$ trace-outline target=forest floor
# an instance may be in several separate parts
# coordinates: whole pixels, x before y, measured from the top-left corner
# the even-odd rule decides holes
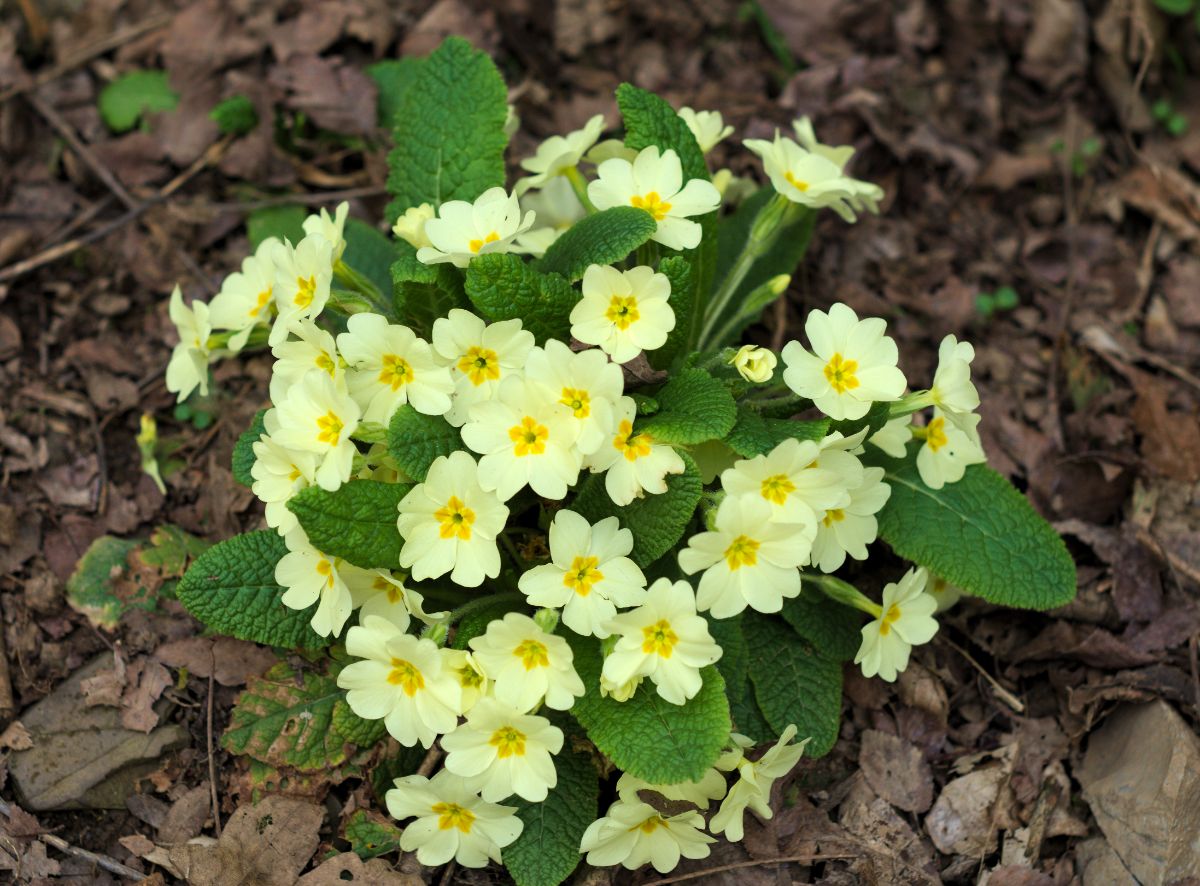
[[[143,539],[168,524],[212,542],[259,524],[260,506],[229,472],[231,446],[265,399],[270,364],[264,356],[220,364],[210,411],[179,415],[162,377],[175,334],[166,314],[171,287],[207,298],[248,252],[246,215],[267,204],[351,202],[353,216],[377,220],[385,204],[387,134],[378,130],[371,62],[429,51],[451,32],[490,52],[508,79],[522,124],[509,157],[527,156],[544,136],[576,129],[597,112],[618,123],[612,91],[625,79],[683,105],[721,111],[737,132],[711,159],[752,175],[751,158],[733,143],[811,115],[824,142],[856,146],[853,172],[887,190],[881,213],[849,226],[826,212],[804,269],[752,337],[766,344],[797,336],[805,312],[837,301],[887,319],[909,378],[930,379],[944,334],[972,340],[988,458],[1065,537],[1078,565],[1078,600],[1048,614],[1005,611],[977,602],[961,603],[895,686],[849,674],[843,737],[827,758],[804,762],[777,797],[775,819],[675,872],[708,883],[989,883],[993,886],[1180,881],[1199,876],[1200,716],[1200,132],[1200,40],[1191,17],[1169,18],[1147,0],[761,0],[672,0],[661,2],[498,0],[355,0],[167,3],[160,0],[27,1],[0,11],[0,609],[3,613],[0,751],[29,744],[18,718],[98,655],[128,670],[114,697],[127,721],[172,724],[170,746],[122,810],[22,812],[11,784],[1,788],[0,861],[32,881],[120,882],[123,876],[46,845],[46,834],[149,874],[154,847],[207,834],[250,799],[261,777],[216,746],[240,684],[262,662],[240,649],[217,680],[198,624],[171,601],[113,610],[83,592],[68,606],[67,582],[96,538]],[[109,132],[96,109],[99,90],[118,73],[165,68],[181,103],[124,136]],[[292,782],[287,788],[319,803],[320,853],[344,850],[337,821],[368,802],[366,788]],[[235,92],[286,123],[286,151],[268,125],[234,141],[220,136],[207,111]],[[132,591],[142,602],[178,575],[187,551],[163,531]],[[145,411],[174,449],[164,496],[142,470],[135,438]],[[495,872],[421,871],[410,860],[390,882],[494,883]],[[587,872],[587,883],[651,882],[656,876],[608,870]]]

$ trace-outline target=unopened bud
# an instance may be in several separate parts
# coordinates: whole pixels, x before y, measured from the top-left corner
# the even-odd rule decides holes
[[[550,608],[539,609],[532,618],[539,628],[547,633],[553,633],[558,625],[559,617],[557,610]]]
[[[777,363],[777,358],[771,350],[751,345],[744,345],[736,353],[730,361],[744,379],[749,382],[756,383],[764,383],[771,379]],[[786,282],[787,275],[781,275]]]

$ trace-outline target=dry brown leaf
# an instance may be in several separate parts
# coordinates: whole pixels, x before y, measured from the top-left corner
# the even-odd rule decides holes
[[[348,881],[365,886],[424,886],[424,879],[414,874],[404,873],[393,870],[387,862],[379,858],[365,862],[352,852],[346,852],[328,859],[315,869],[297,881],[296,886],[339,886]]]
[[[223,686],[237,686],[244,685],[248,677],[262,674],[277,661],[276,655],[269,649],[249,642],[227,637],[192,637],[161,645],[154,653],[154,658],[166,665],[176,668],[186,667],[189,673],[201,678],[212,677]]]
[[[862,733],[862,740],[859,761],[863,774],[875,793],[892,805],[907,812],[923,812],[929,808],[933,800],[932,774],[920,751],[910,743],[894,735],[875,730],[867,730]]]
[[[21,722],[17,720],[10,724],[0,735],[0,749],[5,748],[18,751],[30,749],[34,746],[33,738]]]

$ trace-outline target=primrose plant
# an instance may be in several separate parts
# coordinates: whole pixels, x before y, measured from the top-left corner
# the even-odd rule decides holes
[[[911,390],[884,322],[837,303],[806,316],[803,337],[774,352],[738,338],[786,288],[824,208],[851,223],[885,195],[844,170],[854,150],[820,144],[806,118],[771,140],[746,140],[770,183],[761,188],[707,168],[705,153],[732,132],[715,112],[674,111],[663,99],[626,84],[616,91],[625,137],[603,141],[604,119],[541,144],[509,191],[504,166],[510,116],[504,83],[488,57],[452,37],[427,58],[405,62],[389,175],[391,239],[348,217],[346,205],[304,220],[302,239],[265,238],[208,305],[173,295],[169,311],[181,334],[166,379],[181,400],[208,391],[210,363],[258,347],[275,356],[269,403],[235,446],[233,472],[265,505],[266,528],[219,543],[196,560],[177,590],[184,605],[215,631],[303,653],[289,656],[241,695],[224,739],[265,789],[288,778],[369,779],[399,827],[355,818],[345,832],[362,854],[401,848],[428,865],[503,863],[521,886],[560,883],[580,862],[671,871],[681,858],[704,859],[717,835],[741,840],[747,811],[769,819],[772,787],[803,755],[826,755],[838,738],[844,665],[891,682],[938,629],[935,614],[963,593],[1008,606],[1044,609],[1069,601],[1075,588],[1072,562],[1060,540],[1006,481],[983,464],[970,344],[945,337],[929,387]],[[861,568],[880,538],[893,552],[875,568]],[[616,776],[612,802],[598,809],[601,781]]]

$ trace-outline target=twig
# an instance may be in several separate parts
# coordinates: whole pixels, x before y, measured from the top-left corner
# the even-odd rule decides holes
[[[439,886],[448,886],[453,875],[456,869],[456,861],[452,858],[444,869],[439,881]]]
[[[58,111],[33,92],[26,97],[34,108],[69,145],[85,164],[128,209],[132,209],[139,205],[138,201],[132,196],[88,146],[83,142],[74,129]]]
[[[7,720],[15,714],[16,708],[14,699],[6,645],[3,630],[0,630],[0,723],[7,725]]]
[[[993,677],[963,648],[947,637],[943,636],[941,640],[961,654],[992,687],[998,697],[1019,714],[1025,713],[1025,705],[1010,691],[1004,687]]]
[[[51,68],[35,76],[29,82],[12,86],[0,92],[0,103],[31,89],[35,89],[51,81],[98,56],[117,48],[124,44],[169,24],[173,17],[173,13],[165,13],[156,16],[152,16],[134,25],[116,32],[69,55]]]
[[[649,881],[645,886],[665,886],[669,884],[695,879],[733,870],[768,865],[790,863],[807,863],[858,858],[858,854],[837,853],[833,854],[815,854],[811,853],[796,855],[754,860],[729,864],[705,869],[658,880]]]
[[[415,774],[425,777],[428,777],[438,762],[442,754],[441,748],[436,742],[428,751],[417,770]]]
[[[215,833],[220,838],[222,828],[219,811],[215,761],[213,746],[213,709],[214,677],[216,666],[214,649],[210,648],[211,667],[208,682],[207,705],[207,760],[210,779],[210,792]]]
[[[95,853],[91,851],[71,845],[54,834],[46,833],[41,833],[36,838],[63,853],[84,859],[111,873],[139,881],[145,879],[146,875],[131,868],[108,856]],[[0,799],[0,812],[7,817],[12,817],[12,808],[5,802]]]

